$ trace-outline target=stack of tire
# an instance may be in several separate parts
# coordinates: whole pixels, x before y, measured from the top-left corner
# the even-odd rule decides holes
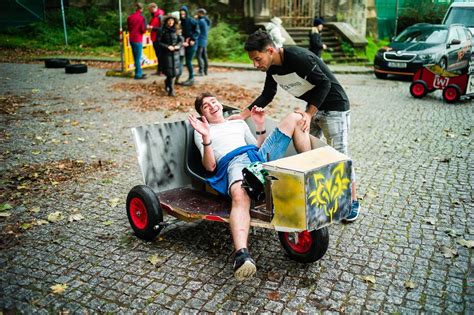
[[[45,67],[48,68],[63,68],[65,69],[65,73],[70,74],[75,74],[86,73],[88,69],[86,64],[71,64],[69,60],[70,59],[62,58],[52,58],[50,59],[45,59]]]

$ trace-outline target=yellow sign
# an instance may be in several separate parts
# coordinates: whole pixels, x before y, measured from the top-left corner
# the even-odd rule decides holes
[[[156,67],[158,64],[157,58],[155,53],[149,32],[146,32],[143,36],[143,50],[141,60],[141,67],[143,68]],[[132,71],[135,69],[135,65],[132,50],[129,39],[129,32],[123,32],[123,37],[124,59],[124,71]]]

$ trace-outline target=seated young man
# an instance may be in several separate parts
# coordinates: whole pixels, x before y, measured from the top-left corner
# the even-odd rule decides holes
[[[209,171],[216,171],[216,175],[208,181],[211,186],[223,195],[230,195],[232,202],[230,217],[230,227],[235,251],[234,266],[234,276],[239,280],[244,280],[254,275],[256,271],[255,263],[251,257],[247,248],[250,223],[250,211],[251,201],[247,193],[241,184],[243,178],[242,169],[255,161],[265,161],[268,153],[272,160],[283,157],[292,138],[297,152],[309,151],[311,147],[309,133],[303,132],[299,123],[302,117],[300,113],[291,113],[285,117],[268,137],[265,128],[265,114],[263,108],[253,107],[251,111],[251,117],[255,125],[257,138],[253,136],[244,120],[225,120],[223,114],[223,106],[212,93],[203,93],[195,99],[195,109],[202,116],[200,121],[195,115],[190,114],[188,119],[195,131],[195,142],[201,153],[203,166]]]

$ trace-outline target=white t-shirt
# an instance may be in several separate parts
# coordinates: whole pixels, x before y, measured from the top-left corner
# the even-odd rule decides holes
[[[215,124],[210,124],[210,138],[212,142],[212,146],[214,153],[217,162],[228,153],[239,147],[251,144],[258,144],[255,138],[252,134],[247,124],[242,120],[230,120],[223,123]],[[204,148],[202,144],[202,136],[196,131],[194,131],[194,140],[196,145],[203,156]]]

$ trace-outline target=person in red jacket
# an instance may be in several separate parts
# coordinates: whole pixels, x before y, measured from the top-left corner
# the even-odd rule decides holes
[[[151,3],[147,6],[151,15],[151,19],[149,25],[148,23],[147,29],[151,31],[150,35],[158,62],[157,74],[160,75],[162,70],[160,57],[159,36],[159,30],[161,26],[161,19],[165,13],[162,9],[158,7],[156,3]]]
[[[127,18],[128,29],[130,34],[129,40],[132,48],[132,52],[134,57],[135,69],[135,79],[143,79],[147,76],[142,74],[141,64],[141,60],[143,45],[143,35],[146,31],[146,21],[142,14],[143,8],[143,4],[139,2],[135,3],[136,11]]]

